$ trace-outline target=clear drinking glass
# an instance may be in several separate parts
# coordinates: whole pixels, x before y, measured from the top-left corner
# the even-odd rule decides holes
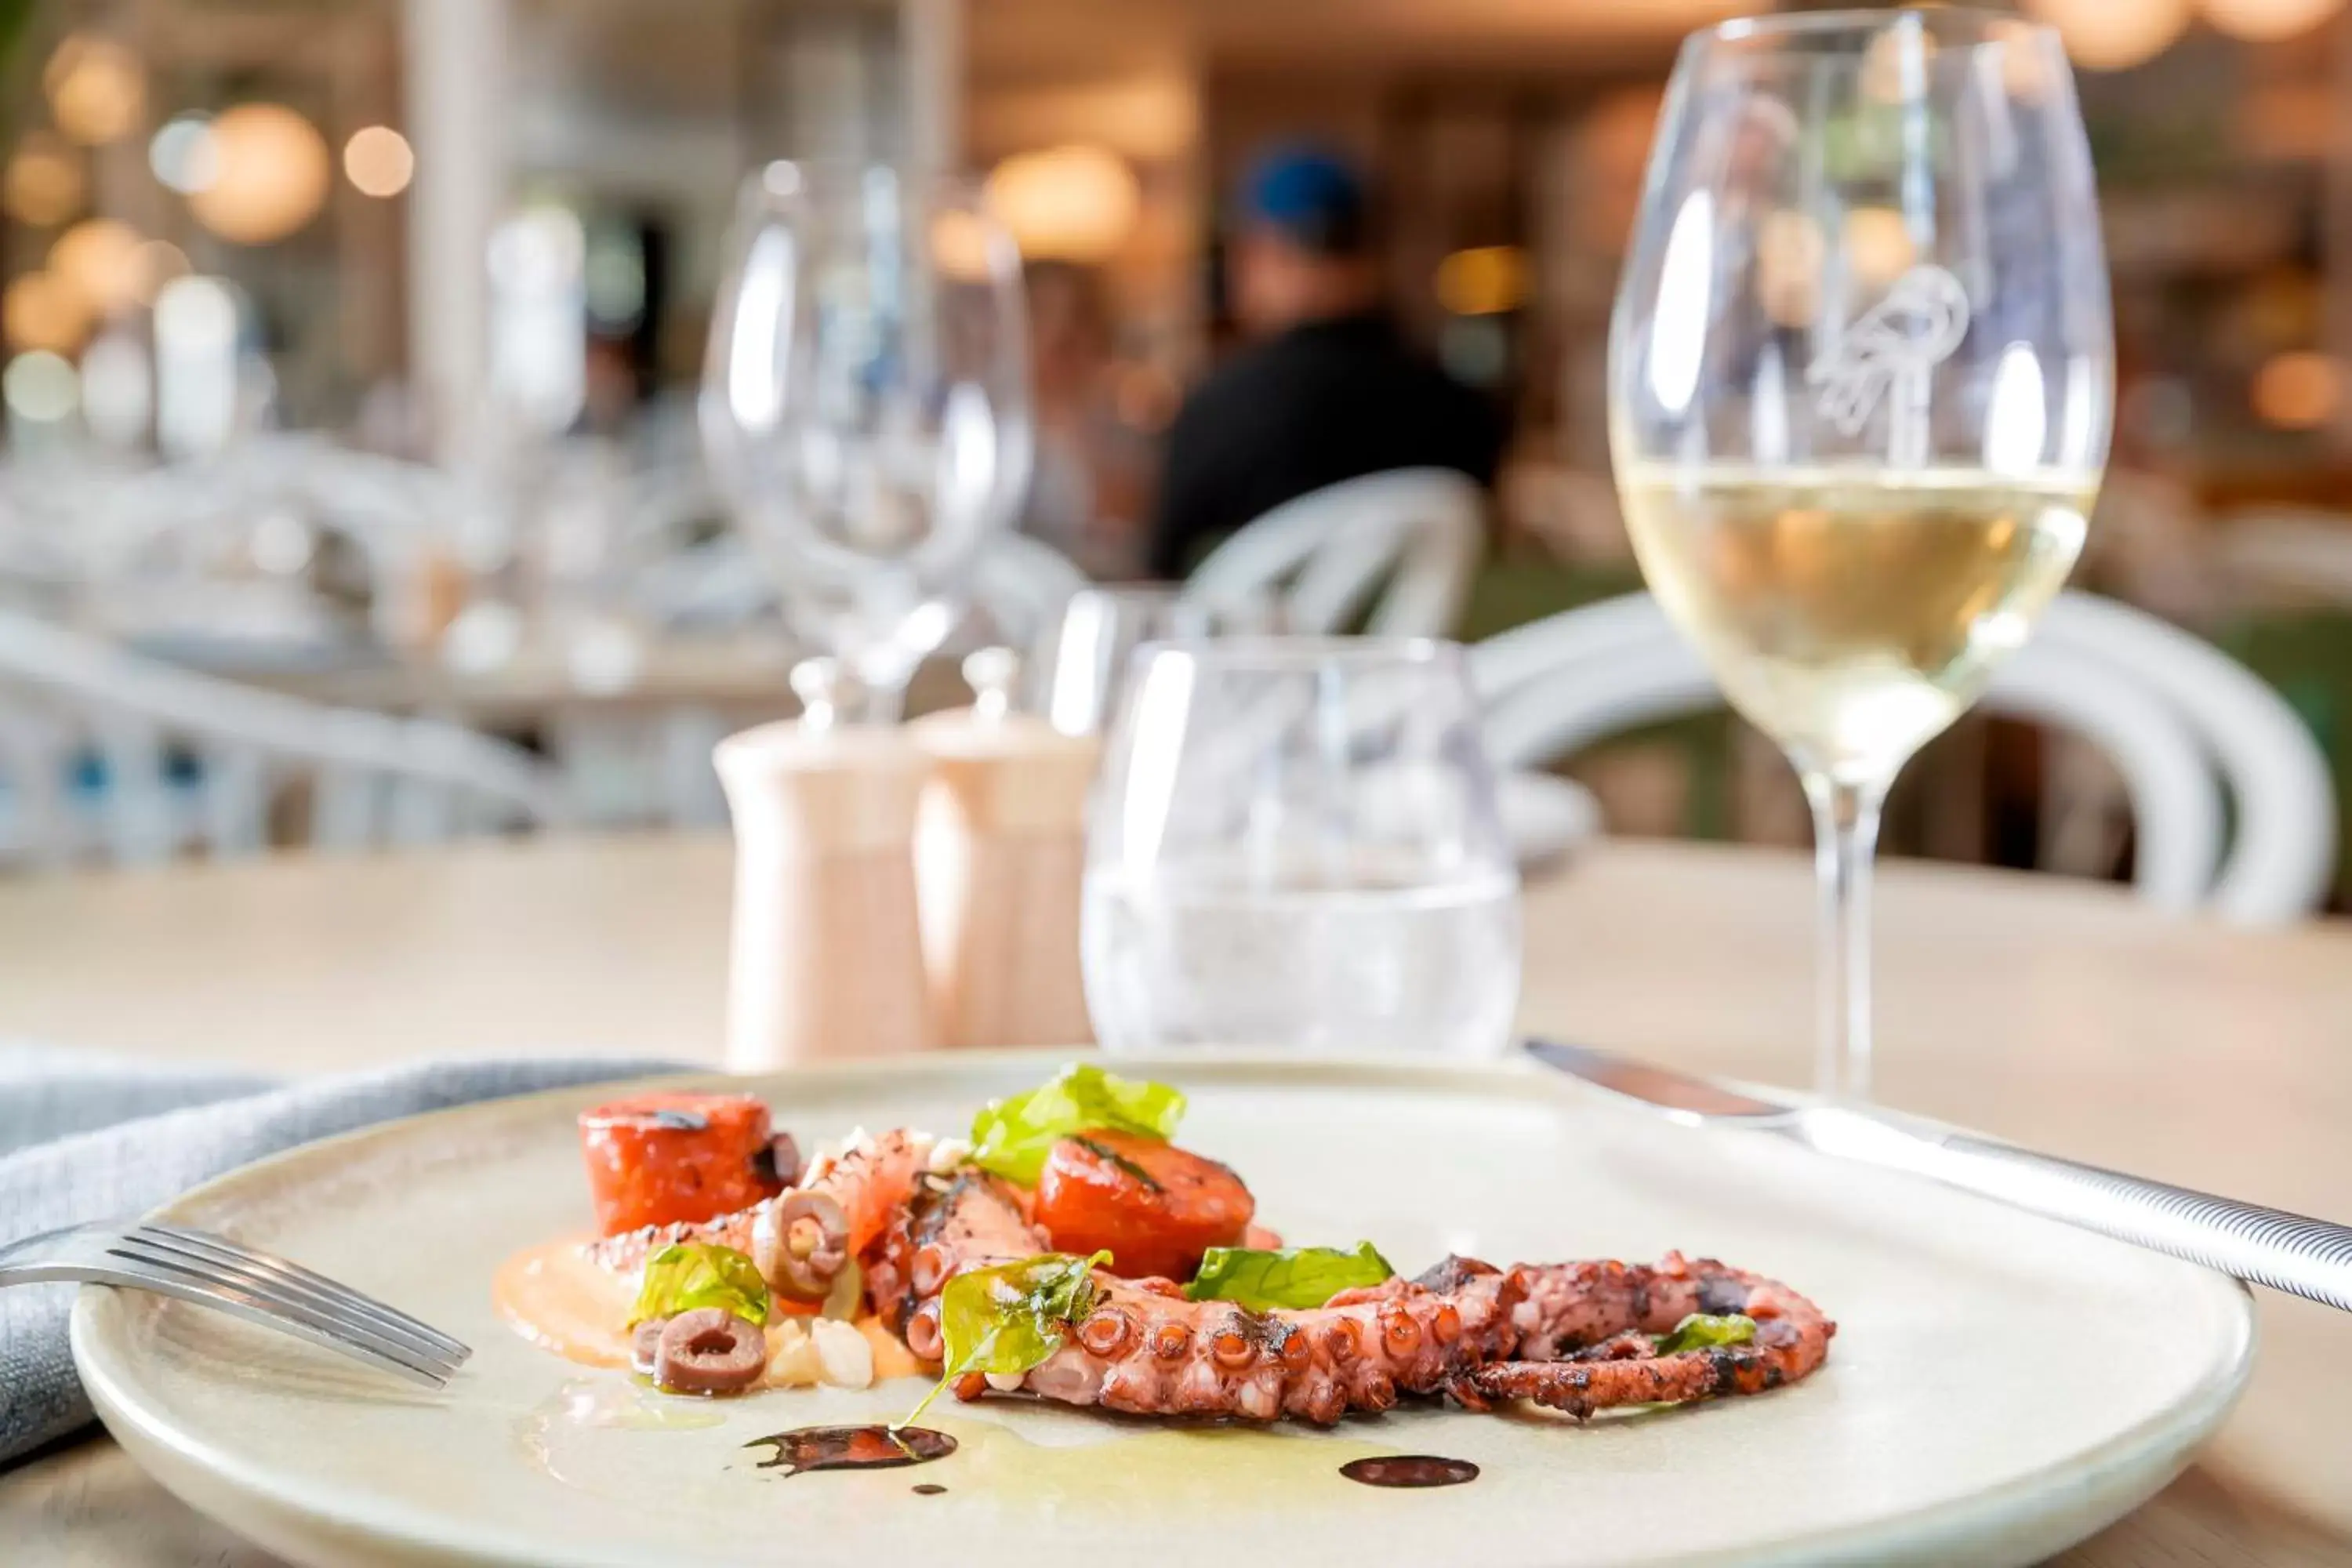
[[[1802,778],[1815,814],[1824,931],[1819,1084],[1826,1094],[1864,1098],[1869,1089],[1868,884],[1881,801],[1903,763],[1979,696],[1996,660],[2020,647],[2075,562],[2107,451],[2113,391],[2110,310],[2093,174],[2069,70],[2054,33],[2011,18],[1938,10],[1801,14],[1727,23],[1686,41],[1671,83],[1611,331],[1611,438],[1624,510],[1647,581],[1714,669],[1732,706],[1780,742]]]
[[[1025,327],[1018,251],[971,184],[891,169],[773,163],[745,183],[712,326],[700,402],[701,426],[714,474],[747,536],[774,574],[793,626],[842,658],[879,720],[896,719],[913,669],[953,628],[969,565],[986,539],[1011,521],[1027,482],[1033,444]]]
[[[1270,1046],[1333,1053],[1494,1054],[1506,1044],[1517,1001],[1520,953],[1517,873],[1497,818],[1494,785],[1459,648],[1415,639],[1241,637],[1151,645],[1138,651],[1090,811],[1082,940],[1087,995],[1099,1039],[1113,1052],[1192,1045]]]

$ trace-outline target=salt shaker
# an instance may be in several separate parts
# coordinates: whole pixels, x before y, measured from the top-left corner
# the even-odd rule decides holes
[[[920,816],[918,858],[926,953],[944,1040],[950,1046],[1063,1046],[1092,1043],[1083,988],[1079,944],[1086,799],[1097,770],[1099,744],[1093,739],[1065,735],[1034,714],[1013,712],[1010,698],[1018,663],[1009,650],[990,647],[970,656],[962,668],[977,697],[971,708],[930,715],[908,726],[932,768]]]
[[[832,661],[813,658],[795,668],[792,682],[804,702],[802,719],[744,731],[720,742],[713,757],[730,804],[737,850],[726,1058],[730,1070],[752,1070],[807,1060],[868,1057],[920,1050],[937,1045],[937,1031],[923,963],[911,845],[927,762],[903,730],[838,723]]]

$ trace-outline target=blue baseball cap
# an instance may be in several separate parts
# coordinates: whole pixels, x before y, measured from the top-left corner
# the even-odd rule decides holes
[[[1370,203],[1366,184],[1351,163],[1334,153],[1309,143],[1290,143],[1273,147],[1255,157],[1241,183],[1235,205],[1244,226],[1273,228],[1307,249],[1334,254],[1360,250],[1368,237]]]

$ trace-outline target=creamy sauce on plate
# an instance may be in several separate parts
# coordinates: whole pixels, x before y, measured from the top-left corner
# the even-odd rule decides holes
[[[494,1309],[522,1338],[555,1354],[585,1366],[625,1370],[631,1366],[631,1335],[626,1324],[638,1291],[636,1276],[604,1269],[589,1259],[584,1247],[595,1237],[584,1233],[527,1247],[501,1263],[492,1280]],[[855,1324],[873,1351],[875,1381],[927,1375],[906,1346],[877,1320],[867,1315]],[[772,1314],[772,1331],[793,1321],[792,1313]]]

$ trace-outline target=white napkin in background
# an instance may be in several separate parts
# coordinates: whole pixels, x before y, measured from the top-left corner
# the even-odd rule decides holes
[[[86,1052],[0,1044],[0,1247],[39,1233],[83,1223],[135,1218],[213,1176],[284,1149],[380,1121],[479,1100],[549,1089],[685,1069],[685,1064],[651,1060],[422,1061],[363,1074],[287,1083],[247,1073],[164,1068]],[[93,1412],[78,1382],[68,1346],[68,1316],[77,1286],[58,1284],[0,1288],[0,1468],[90,1422]]]

